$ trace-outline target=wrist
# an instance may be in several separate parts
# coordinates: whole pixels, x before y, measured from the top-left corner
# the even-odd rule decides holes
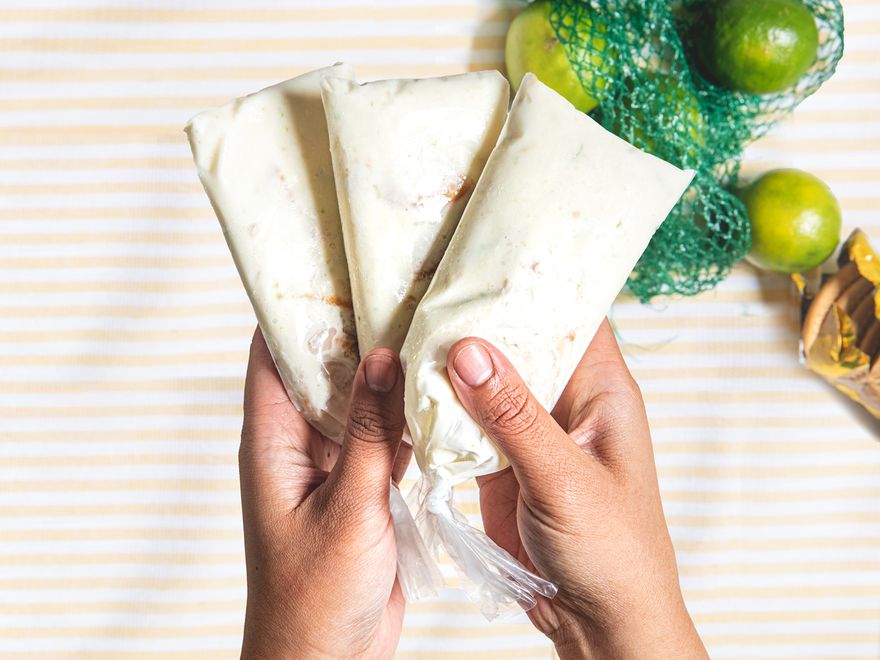
[[[562,660],[575,659],[603,660],[608,659],[655,658],[691,660],[708,656],[684,604],[681,602],[671,606],[658,606],[638,611],[634,608],[613,617],[596,618],[584,615],[574,616],[550,635],[557,653]]]
[[[299,660],[305,657],[316,660],[342,660],[351,656],[341,653],[333,653],[313,643],[301,636],[293,640],[288,636],[273,635],[271,630],[262,627],[258,628],[245,624],[240,660],[259,660],[265,658],[271,658],[275,660]]]
[[[339,660],[343,656],[330,653],[312,640],[308,633],[310,627],[302,625],[295,613],[288,610],[282,599],[276,598],[274,607],[265,603],[248,602],[246,611],[241,652],[240,656],[241,660],[255,660],[263,658],[273,658],[273,660],[297,660],[304,657],[326,660]]]

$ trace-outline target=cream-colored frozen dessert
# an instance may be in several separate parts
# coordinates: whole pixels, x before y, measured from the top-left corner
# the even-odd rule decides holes
[[[340,80],[353,77],[351,67],[340,64],[311,72],[198,115],[188,124],[187,131],[199,176],[219,218],[223,232],[280,375],[291,400],[313,426],[332,439],[341,441],[347,418],[350,391],[358,360],[353,310],[330,155],[326,121],[321,96],[321,81],[329,74]],[[416,526],[398,489],[391,488],[390,504],[398,545],[398,579],[409,601],[435,592],[440,576],[418,533]]]
[[[490,340],[507,355],[544,407],[552,408],[602,320],[652,236],[690,182],[692,175],[637,149],[607,131],[530,75],[515,98],[509,119],[426,296],[419,305],[402,352],[406,370],[407,417],[422,470],[437,472],[454,482],[501,469],[506,462],[458,402],[446,375],[446,354],[453,342],[469,334]]]
[[[222,226],[223,232],[282,380],[293,403],[317,429],[336,440],[341,436],[347,416],[350,388],[358,362],[353,311],[329,149],[327,128],[321,97],[321,81],[329,74],[340,80],[353,77],[349,65],[339,64],[302,75],[197,115],[186,128],[200,178]]]
[[[423,478],[422,495],[426,535],[432,545],[442,543],[464,572],[473,592],[491,617],[503,602],[531,603],[529,593],[553,594],[556,590],[526,572],[478,532],[466,526],[451,510],[452,486],[471,477],[494,472],[506,465],[505,459],[460,404],[445,372],[447,353],[452,344],[464,336],[483,337],[504,351],[542,405],[551,410],[602,320],[653,235],[694,176],[641,151],[607,131],[530,74],[523,80],[500,138],[430,286],[416,312],[402,351],[406,377],[406,417]]]
[[[322,86],[352,290],[359,343],[362,353],[379,346],[400,350],[414,312],[444,252],[505,120],[509,97],[509,83],[496,71],[487,71],[446,77],[414,80],[385,80],[358,85],[346,79],[327,78]]]

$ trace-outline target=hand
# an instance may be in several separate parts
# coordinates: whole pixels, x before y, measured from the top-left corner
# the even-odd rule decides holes
[[[239,456],[248,592],[242,658],[311,658],[390,657],[399,641],[405,601],[396,578],[396,546],[389,508],[389,484],[403,474],[412,451],[400,442],[404,425],[403,382],[398,357],[384,348],[367,354],[354,379],[349,425],[341,447],[313,429],[290,403],[259,328],[252,342],[245,389],[244,420]]]
[[[626,367],[609,324],[604,321],[551,415],[535,400],[508,360],[495,348],[481,339],[469,338],[457,342],[449,352],[447,370],[462,404],[509,459],[511,468],[479,479],[481,510],[487,535],[522,563],[559,586],[559,594],[552,600],[541,598],[529,615],[534,624],[553,640],[562,658],[707,658],[681,596],[676,563],[661,504],[647,419],[640,393]]]

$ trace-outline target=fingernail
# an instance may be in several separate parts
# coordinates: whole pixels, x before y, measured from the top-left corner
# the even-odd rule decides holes
[[[473,343],[466,346],[456,355],[453,364],[455,370],[461,379],[468,385],[472,387],[477,387],[485,383],[494,374],[494,369],[490,354],[479,344]]]
[[[365,365],[365,376],[367,384],[373,391],[385,393],[389,392],[395,385],[398,377],[398,370],[395,361],[385,355],[371,355],[366,358]]]

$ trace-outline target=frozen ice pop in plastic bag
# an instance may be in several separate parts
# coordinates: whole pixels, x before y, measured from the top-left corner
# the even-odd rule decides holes
[[[542,405],[551,410],[602,320],[652,236],[691,181],[693,175],[639,150],[607,131],[529,74],[523,80],[501,135],[428,290],[417,309],[402,351],[406,380],[406,416],[422,478],[418,519],[429,548],[444,547],[460,570],[469,593],[490,619],[515,603],[526,609],[535,605],[535,595],[554,596],[557,587],[530,573],[481,532],[469,526],[453,504],[453,486],[470,478],[505,468],[506,460],[459,403],[446,374],[446,356],[453,343],[464,336],[482,336],[504,351]]]
[[[319,431],[332,438],[340,438],[346,422],[351,384],[358,362],[354,319],[320,89],[321,80],[328,75],[350,78],[354,74],[348,65],[340,64],[299,76],[195,116],[186,128],[198,174],[210,199],[269,348],[292,402]]]
[[[313,426],[330,438],[341,442],[347,419],[351,385],[358,363],[354,317],[332,170],[326,122],[320,91],[321,82],[327,75],[348,79],[354,75],[348,65],[338,64],[291,79],[195,116],[186,128],[198,174],[211,201],[268,346],[291,401]],[[433,592],[437,580],[435,565],[424,547],[400,491],[391,488],[391,508],[397,534],[406,552],[399,553],[398,574],[408,600]]]
[[[509,100],[509,83],[497,72],[479,72],[446,77],[411,80],[384,80],[360,85],[344,78],[327,78],[323,84],[323,94],[353,299],[359,343],[362,353],[380,346],[399,352],[414,312],[444,252],[504,122]],[[408,593],[410,599],[434,593],[443,581],[413,522],[405,536],[400,527],[413,520],[403,500],[397,503],[399,557],[408,568],[403,574],[416,574]]]
[[[509,84],[496,70],[444,77],[412,80],[384,80],[358,85],[347,79],[327,78],[322,85],[326,113],[359,341],[362,353],[380,346],[399,352],[418,302],[424,294],[504,123],[509,101]]]

